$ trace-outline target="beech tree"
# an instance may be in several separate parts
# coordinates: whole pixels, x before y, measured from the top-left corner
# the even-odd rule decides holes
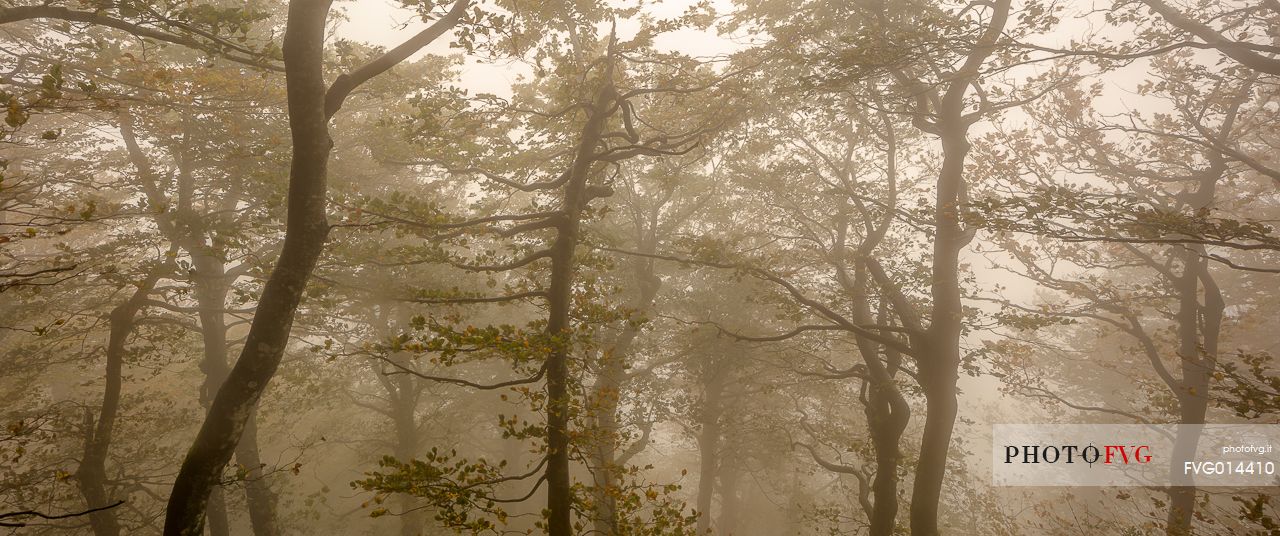
[[[791,534],[1270,533],[1280,518],[1266,489],[1211,487],[1199,477],[1164,488],[1029,489],[989,480],[994,423],[1269,424],[1280,409],[1275,353],[1278,195],[1275,2],[1128,0],[1099,2],[749,0],[681,3],[422,0],[399,2],[0,1],[0,421],[0,525],[32,533],[273,535],[298,533],[706,535]],[[1183,427],[1172,467],[1209,440]]]

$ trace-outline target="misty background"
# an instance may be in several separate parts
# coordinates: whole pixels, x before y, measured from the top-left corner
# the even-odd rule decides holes
[[[621,2],[490,0],[97,1],[0,4],[0,372],[0,527],[16,534],[341,534],[762,535],[785,534],[1280,534],[1273,488],[1016,488],[991,485],[992,423],[1278,423],[1280,379],[1277,375],[1280,179],[1277,145],[1280,3],[1225,0],[1010,1],[752,0]]]

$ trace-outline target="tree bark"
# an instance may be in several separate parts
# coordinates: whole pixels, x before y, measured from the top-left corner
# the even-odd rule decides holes
[[[873,536],[890,536],[895,531],[898,506],[897,487],[898,483],[897,470],[901,455],[900,441],[911,416],[910,406],[898,388],[895,378],[901,364],[901,355],[895,350],[864,336],[855,334],[855,341],[863,362],[867,368],[867,394],[863,401],[868,431],[872,441],[876,463],[876,470],[871,488],[874,500],[866,511],[869,521],[869,534]],[[869,278],[880,279],[882,291],[882,305],[875,323],[879,325],[890,325],[888,300],[902,302],[888,296],[901,296],[901,289],[888,280],[878,262],[869,255],[875,246],[871,243],[863,247],[864,258],[860,262],[851,281],[843,263],[837,264],[839,280],[851,297],[854,322],[863,325],[872,323],[869,299]],[[837,243],[843,249],[845,233],[842,226]],[[922,344],[916,337],[912,344]],[[844,213],[839,224],[844,225]]]
[[[237,446],[235,456],[237,463],[245,468],[244,484],[248,511],[254,536],[275,536],[282,533],[277,518],[276,504],[277,498],[265,478],[259,452],[255,409],[246,422],[242,436]]]
[[[82,460],[76,472],[78,485],[89,509],[104,507],[111,503],[107,490],[106,462],[116,419],[119,411],[123,379],[123,363],[127,340],[132,335],[138,314],[145,306],[148,296],[161,277],[162,267],[157,267],[140,283],[128,300],[114,308],[109,314],[109,338],[106,351],[105,381],[103,399],[95,425],[91,414],[85,413],[85,442]],[[90,524],[96,536],[116,536],[120,534],[120,526],[114,509],[104,509],[89,514]]]
[[[198,536],[202,532],[206,506],[211,488],[217,484],[238,443],[258,401],[277,368],[285,350],[293,318],[307,282],[319,258],[329,230],[325,215],[326,169],[331,145],[325,111],[326,88],[323,77],[323,47],[328,10],[331,0],[294,0],[290,5],[284,44],[288,106],[293,146],[285,240],[282,252],[265,286],[244,348],[232,371],[216,395],[204,423],[182,465],[169,500],[164,534],[171,536]]]
[[[589,408],[592,412],[591,421],[594,425],[596,436],[589,452],[594,482],[593,493],[593,504],[594,508],[593,525],[596,532],[608,536],[617,535],[619,530],[617,515],[618,471],[616,455],[618,446],[618,410],[625,373],[625,357],[616,345],[604,353],[597,382],[593,385]]]
[[[568,536],[572,534],[572,493],[569,469],[570,374],[568,360],[570,351],[572,290],[576,269],[573,256],[578,243],[581,214],[588,201],[587,183],[608,117],[609,109],[618,96],[612,82],[612,66],[605,70],[601,87],[588,110],[588,117],[582,131],[565,187],[561,213],[556,236],[550,250],[551,278],[548,293],[548,321],[546,331],[555,341],[547,358],[547,431],[548,461],[545,475],[548,487],[548,535],[553,536]]]
[[[220,279],[211,279],[211,275],[223,273],[223,264],[207,254],[202,237],[198,237],[180,224],[185,219],[188,224],[194,219],[192,210],[194,185],[191,173],[190,150],[179,157],[179,182],[176,211],[168,210],[169,198],[161,189],[156,172],[135,136],[133,111],[122,107],[119,119],[120,132],[130,159],[136,170],[149,204],[156,210],[165,210],[155,217],[156,226],[169,240],[173,247],[186,249],[192,256],[196,275],[193,279],[194,292],[198,306],[204,355],[199,366],[206,376],[198,397],[202,407],[207,411],[212,401],[213,394],[226,375],[225,325],[218,305],[218,314],[211,313],[208,304],[225,302],[225,290]],[[210,536],[229,536],[230,532],[225,499],[221,487],[215,487],[212,493],[208,510]]]
[[[961,205],[966,197],[965,163],[971,147],[967,137],[969,127],[984,110],[966,113],[966,97],[971,85],[981,77],[981,67],[994,52],[1008,20],[1012,0],[997,0],[989,4],[991,17],[982,33],[939,99],[931,131],[942,141],[943,161],[937,177],[934,223],[930,322],[918,362],[919,383],[926,399],[926,414],[912,496],[910,523],[913,536],[935,536],[939,535],[938,516],[951,439],[958,410],[957,387],[961,359],[959,341],[963,326],[963,307],[960,288],[959,254],[973,237],[972,231],[963,228],[960,216]]]
[[[945,478],[950,442],[958,409],[957,392],[960,358],[959,340],[962,329],[963,315],[959,283],[959,252],[969,242],[959,223],[959,193],[963,185],[963,166],[969,147],[964,130],[945,132],[943,140],[944,160],[937,186],[936,229],[933,252],[931,320],[924,351],[918,365],[919,381],[926,400],[926,414],[915,477],[910,514],[912,534],[923,536],[938,535],[938,514],[942,486]]]
[[[592,414],[590,419],[596,430],[596,443],[589,451],[594,479],[593,502],[595,508],[593,523],[596,532],[610,536],[620,534],[617,513],[618,474],[624,461],[618,459],[619,431],[618,413],[621,395],[627,380],[626,366],[630,349],[640,331],[640,325],[628,321],[602,357],[598,379],[592,390],[589,407]],[[652,259],[633,259],[636,282],[640,290],[631,309],[640,312],[648,311],[652,306],[662,282],[654,275]],[[642,252],[654,254],[654,240],[646,240],[641,248]]]
[[[1186,425],[1204,424],[1206,420],[1212,376],[1217,366],[1218,340],[1225,307],[1225,302],[1209,269],[1203,246],[1188,247],[1182,253],[1184,271],[1177,284],[1180,302],[1177,318],[1182,379],[1180,385],[1171,385],[1179,403],[1179,424]],[[1174,484],[1168,490],[1170,504],[1166,519],[1166,532],[1168,536],[1188,536],[1192,534],[1197,488],[1181,467],[1181,461],[1193,459],[1200,439],[1200,429],[1183,426],[1175,438],[1170,469]],[[1204,291],[1204,304],[1200,303],[1201,284]]]
[[[1178,353],[1181,367],[1181,381],[1166,379],[1179,404],[1179,423],[1183,425],[1205,424],[1210,398],[1211,382],[1217,366],[1220,334],[1225,308],[1225,300],[1210,270],[1204,245],[1186,245],[1181,248],[1182,274],[1173,282],[1179,297],[1179,307],[1176,317],[1179,342]],[[1166,533],[1170,536],[1188,536],[1193,533],[1196,492],[1193,479],[1182,470],[1180,462],[1194,458],[1200,436],[1200,429],[1182,426],[1175,440],[1170,469],[1173,484],[1168,490],[1170,505],[1166,520]],[[1209,164],[1187,204],[1198,213],[1211,209],[1215,201],[1217,184],[1230,167],[1226,155],[1214,150],[1206,154]],[[1240,108],[1247,99],[1253,84],[1252,80],[1243,85],[1236,98],[1225,111],[1224,118],[1216,135],[1220,144],[1230,140]],[[1203,288],[1203,304],[1199,299]]]
[[[230,536],[230,525],[228,517],[224,488],[216,485],[211,491],[207,509],[207,527],[209,536]]]
[[[216,251],[210,251],[203,243],[203,233],[193,234],[184,246],[192,256],[196,272],[194,283],[204,349],[201,369],[206,375],[201,394],[201,403],[208,410],[212,403],[213,397],[229,374],[225,318],[226,297],[230,287],[223,260]],[[281,533],[277,519],[276,506],[277,499],[264,477],[259,452],[255,410],[246,422],[243,434],[236,447],[235,457],[238,464],[243,467],[247,510],[255,536],[275,536]]]
[[[897,493],[898,482],[897,471],[900,458],[900,440],[910,419],[911,409],[896,383],[895,377],[901,365],[901,355],[897,350],[854,331],[858,352],[867,369],[862,400],[875,455],[876,469],[869,491],[864,473],[856,470],[840,471],[857,476],[859,480],[859,502],[863,507],[869,520],[869,534],[873,536],[889,536],[894,532],[899,504]],[[893,223],[893,215],[888,211],[878,223],[872,222],[870,214],[864,212],[864,241],[858,246],[856,266],[851,277],[845,259],[851,207],[846,198],[836,217],[836,240],[833,244],[832,255],[838,281],[851,302],[854,323],[860,325],[891,325],[891,309],[899,308],[898,316],[911,318],[910,328],[919,333],[917,314],[903,294],[901,287],[890,280],[875,257],[875,253]],[[880,133],[886,144],[886,186],[888,194],[886,206],[892,207],[897,205],[897,138],[893,123],[885,114],[880,114],[884,127]],[[881,289],[880,311],[873,323],[869,296],[875,280]],[[921,345],[918,334],[908,338],[911,345]],[[852,175],[846,171],[844,178],[847,184]],[[873,495],[875,500],[868,500],[868,495]]]
[[[720,466],[720,453],[722,430],[721,417],[723,413],[724,370],[718,364],[712,363],[707,377],[704,381],[705,397],[700,417],[701,428],[698,438],[700,461],[699,477],[696,498],[696,510],[698,514],[696,529],[698,535],[707,534],[710,530],[712,517],[711,512],[713,499]]]
[[[740,469],[734,464],[725,465],[722,461],[720,473],[720,492],[722,500],[721,512],[717,519],[718,528],[722,536],[732,536],[737,530],[737,520],[741,514],[740,509],[742,501],[739,496],[739,490],[742,477]]]
[[[898,507],[898,467],[901,456],[900,441],[910,418],[910,406],[898,388],[894,377],[902,360],[897,353],[864,337],[857,337],[857,344],[869,369],[868,393],[864,410],[875,453],[876,471],[871,486],[874,506],[869,514],[869,536],[890,536],[895,532]],[[870,318],[864,301],[858,307],[858,322]],[[887,314],[881,313],[878,324],[887,324]],[[886,359],[882,364],[879,358],[880,351],[884,351]]]
[[[416,415],[419,391],[414,377],[406,373],[395,378],[389,378],[384,381],[395,390],[388,393],[392,405],[391,409],[396,440],[394,451],[395,456],[398,460],[407,461],[415,458],[419,449],[418,421]],[[400,532],[401,536],[419,536],[425,524],[425,520],[413,496],[406,494],[401,495],[401,516]]]

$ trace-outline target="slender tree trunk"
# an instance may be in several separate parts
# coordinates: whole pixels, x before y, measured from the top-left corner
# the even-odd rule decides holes
[[[206,376],[201,392],[201,404],[208,411],[215,394],[229,374],[227,334],[225,319],[226,298],[233,281],[229,280],[223,253],[205,241],[213,238],[202,215],[197,214],[194,208],[195,186],[193,175],[195,148],[184,140],[185,151],[179,156],[178,193],[178,214],[185,225],[167,227],[173,242],[179,245],[191,255],[194,269],[193,280],[204,348],[200,367]],[[280,532],[276,516],[276,499],[264,477],[259,454],[255,411],[248,419],[244,433],[236,449],[236,462],[243,467],[246,504],[254,536],[277,536]],[[188,115],[184,120],[184,136],[189,140],[190,133],[197,127]],[[226,516],[225,507],[219,515]]]
[[[1200,255],[1194,249],[1186,248],[1181,255],[1184,268],[1181,276],[1175,283],[1179,296],[1179,309],[1177,314],[1179,342],[1178,354],[1182,365],[1182,381],[1180,385],[1170,385],[1179,403],[1179,424],[1203,423],[1207,404],[1201,404],[1198,399],[1205,395],[1205,391],[1197,391],[1192,383],[1200,383],[1193,375],[1200,360],[1199,319],[1200,315],[1199,290]],[[1191,533],[1192,517],[1194,513],[1196,489],[1188,477],[1176,470],[1180,460],[1192,459],[1200,436],[1181,426],[1174,442],[1171,463],[1171,474],[1175,476],[1172,486],[1168,490],[1170,504],[1166,521],[1166,533],[1171,536],[1184,536]]]
[[[596,532],[608,536],[618,535],[617,496],[619,490],[616,458],[619,428],[617,414],[625,370],[625,356],[616,352],[616,346],[604,355],[597,381],[593,388],[589,407],[593,414],[591,420],[594,425],[596,436],[590,450],[592,472],[594,480],[593,495],[594,514],[593,525]]]
[[[1210,271],[1205,249],[1203,245],[1184,245],[1181,250],[1183,273],[1175,283],[1179,296],[1178,327],[1181,382],[1168,385],[1179,401],[1179,423],[1185,425],[1205,424],[1212,379],[1217,366],[1219,340],[1226,302]],[[1174,484],[1169,489],[1170,506],[1166,521],[1166,531],[1169,536],[1188,536],[1193,533],[1196,491],[1194,484],[1179,466],[1180,462],[1194,458],[1200,436],[1199,427],[1180,431],[1175,441],[1170,470]],[[1200,178],[1200,182],[1190,201],[1190,207],[1198,212],[1210,210],[1215,202],[1217,184],[1230,167],[1226,156],[1215,150],[1207,154],[1210,166]],[[1240,88],[1236,99],[1227,109],[1217,135],[1220,144],[1230,141],[1240,107],[1248,100],[1255,79],[1250,79]],[[1203,288],[1203,306],[1199,300]]]
[[[1216,368],[1219,334],[1225,306],[1222,296],[1207,266],[1202,248],[1188,247],[1182,252],[1184,272],[1178,283],[1180,306],[1178,314],[1179,354],[1181,362],[1182,380],[1180,385],[1173,386],[1179,402],[1179,423],[1185,425],[1205,424],[1212,376]],[[1183,474],[1180,460],[1193,459],[1201,435],[1198,428],[1184,427],[1180,428],[1175,440],[1170,469],[1175,481],[1168,491],[1170,505],[1166,520],[1166,533],[1170,536],[1187,536],[1193,533],[1193,523],[1197,490],[1193,482],[1180,481]],[[1204,305],[1200,303],[1201,282],[1204,288]]]
[[[859,481],[859,503],[867,514],[870,536],[887,536],[894,532],[899,507],[897,493],[897,472],[900,456],[900,441],[910,417],[910,406],[898,388],[895,377],[901,365],[901,355],[897,350],[870,338],[855,332],[856,346],[868,372],[862,397],[869,435],[872,439],[876,468],[873,481],[869,486],[864,472],[854,469],[842,472],[855,475]],[[862,325],[891,325],[891,309],[898,308],[898,317],[914,319],[910,324],[918,334],[919,329],[916,310],[903,295],[901,288],[888,278],[874,255],[893,222],[892,214],[886,214],[878,224],[866,223],[863,242],[858,248],[856,265],[851,278],[845,257],[851,206],[846,198],[836,216],[837,236],[832,248],[832,258],[835,263],[837,279],[851,300],[854,323]],[[882,136],[886,143],[887,206],[895,206],[897,201],[897,148],[896,135],[892,121],[882,114],[884,125]],[[880,310],[874,322],[871,315],[870,296],[873,280],[878,280],[881,293]],[[920,344],[919,335],[907,339],[913,344]],[[846,183],[852,177],[846,174]]]
[[[970,146],[967,137],[967,125],[961,117],[962,101],[944,103],[952,106],[940,120],[944,157],[937,184],[932,270],[932,301],[931,320],[918,368],[920,384],[926,399],[926,414],[915,478],[910,514],[912,534],[916,536],[934,536],[938,535],[938,515],[951,438],[958,409],[957,392],[960,358],[959,341],[962,329],[963,313],[959,281],[959,254],[972,236],[961,228],[959,206],[964,185],[964,165]]]
[[[171,536],[200,536],[209,494],[235,450],[247,422],[279,364],[287,344],[292,321],[309,278],[322,251],[329,229],[325,216],[326,168],[332,144],[328,134],[325,101],[326,87],[323,77],[323,47],[329,0],[291,1],[284,43],[288,105],[293,147],[285,241],[280,258],[265,286],[241,356],[216,395],[204,423],[182,465],[170,496],[164,534]]]
[[[718,457],[720,445],[720,424],[718,420],[710,422],[704,422],[698,440],[700,459],[700,469],[696,499],[696,509],[699,515],[697,523],[697,534],[706,534],[710,532],[712,516],[711,512],[719,463]]]
[[[911,415],[910,406],[898,388],[895,378],[901,364],[901,355],[895,350],[863,336],[857,336],[855,340],[868,372],[868,393],[864,403],[864,411],[875,454],[876,470],[871,486],[873,498],[872,507],[867,513],[869,520],[869,535],[874,536],[890,536],[895,531],[898,508],[898,467],[901,455],[900,442]],[[855,321],[861,324],[868,324],[872,321],[868,296],[868,271],[884,274],[877,261],[869,258],[860,263],[853,282],[848,287],[853,296]],[[881,325],[890,325],[888,306],[883,304],[875,323]],[[885,294],[902,292],[897,287],[884,290]],[[888,286],[887,277],[882,277]],[[880,358],[883,351],[884,361]]]
[[[921,373],[921,379],[929,385],[926,389],[926,416],[912,496],[911,515],[912,534],[938,535],[938,516],[942,484],[945,478],[947,457],[955,419],[958,413],[955,383],[944,370]]]
[[[719,457],[721,448],[723,401],[722,397],[724,388],[723,375],[720,367],[713,365],[715,367],[704,385],[706,391],[700,418],[701,429],[698,438],[700,461],[699,477],[696,498],[696,509],[699,516],[696,527],[698,535],[706,534],[710,531],[712,518],[711,510],[720,463]]]
[[[246,422],[241,439],[237,446],[235,456],[237,463],[245,468],[245,491],[248,511],[252,528],[255,536],[275,536],[282,533],[277,521],[276,504],[277,498],[265,478],[259,452],[255,409]]]
[[[967,138],[969,126],[986,110],[970,111],[965,98],[972,86],[980,79],[983,64],[997,50],[1011,11],[1011,0],[995,0],[988,3],[990,17],[983,31],[940,95],[934,89],[934,103],[923,93],[919,93],[920,112],[926,112],[930,106],[936,106],[932,124],[923,115],[915,123],[940,138],[943,151],[943,161],[937,177],[932,258],[930,322],[924,342],[912,347],[918,355],[919,382],[926,399],[926,414],[912,496],[910,523],[913,536],[935,536],[939,534],[938,517],[950,443],[958,410],[957,387],[961,359],[959,341],[963,325],[963,308],[960,289],[959,254],[972,238],[972,232],[963,228],[960,215],[961,205],[966,199],[965,162],[971,146]]]
[[[590,199],[587,190],[587,184],[608,116],[608,109],[618,97],[611,81],[612,67],[605,70],[603,84],[589,110],[564,190],[564,197],[556,237],[550,249],[551,273],[548,294],[548,314],[547,333],[556,339],[546,360],[547,426],[548,461],[545,475],[548,488],[548,535],[553,536],[568,536],[572,534],[572,486],[569,472],[570,372],[569,367],[572,291],[576,269],[573,256],[579,239],[579,230],[582,211]]]
[[[195,234],[185,241],[184,248],[192,255],[195,272],[194,283],[204,348],[201,369],[206,376],[201,395],[201,403],[207,409],[212,405],[213,397],[229,374],[225,318],[226,297],[230,287],[223,261],[215,251],[210,251],[203,243],[203,234]],[[255,410],[246,422],[244,432],[237,445],[235,455],[237,463],[244,468],[246,504],[254,536],[275,536],[280,534],[276,512],[276,498],[264,476],[259,453]]]
[[[415,458],[419,449],[419,435],[416,415],[417,403],[417,391],[414,378],[406,374],[391,380],[395,387],[395,392],[390,394],[394,427],[396,439],[394,454],[397,459],[407,461]],[[401,519],[400,536],[419,536],[425,524],[425,520],[412,495],[401,494]]]
[[[890,536],[895,532],[898,507],[898,467],[901,455],[900,440],[908,422],[910,414],[909,406],[895,387],[887,388],[872,382],[866,410],[869,429],[875,451],[876,471],[872,484],[873,510],[870,514],[869,535],[874,536]]]
[[[612,536],[619,534],[617,512],[617,497],[619,489],[618,474],[624,461],[618,459],[620,425],[618,419],[620,400],[627,378],[626,370],[627,360],[631,347],[640,331],[639,324],[628,322],[602,357],[598,379],[593,387],[588,408],[592,413],[590,420],[594,425],[597,438],[589,453],[594,480],[593,501],[595,508],[593,523],[595,531],[603,535]],[[661,285],[661,280],[654,275],[652,259],[635,259],[634,269],[639,293],[633,306],[634,311],[644,312],[650,309]],[[642,252],[654,254],[654,241],[648,240],[641,248]]]
[[[737,530],[737,521],[740,515],[741,500],[739,496],[739,489],[742,478],[740,471],[735,464],[725,464],[721,462],[722,467],[720,473],[720,484],[722,503],[721,512],[717,519],[718,528],[722,536],[733,536]]]
[[[217,387],[225,376],[225,328],[221,315],[214,316],[208,313],[207,304],[216,301],[225,302],[225,289],[221,292],[219,300],[210,299],[211,288],[207,274],[222,273],[222,264],[210,267],[202,240],[178,225],[180,219],[194,220],[192,209],[194,186],[191,174],[190,150],[179,157],[180,169],[176,212],[166,210],[155,217],[156,225],[174,246],[186,249],[193,257],[197,277],[194,281],[195,293],[200,312],[201,331],[204,345],[204,357],[199,366],[206,376],[198,397],[202,407],[207,411]],[[168,198],[160,188],[155,171],[136,138],[132,111],[123,107],[120,114],[120,132],[132,163],[136,169],[149,203],[158,209],[169,206]],[[208,510],[210,536],[229,536],[230,532],[225,500],[220,487],[214,487]],[[210,362],[210,355],[219,356],[220,361]]]
[[[189,250],[193,257],[193,265],[197,268],[194,283],[203,347],[203,357],[199,367],[206,376],[200,390],[199,401],[207,413],[215,394],[228,373],[225,320],[222,311],[226,292],[222,281],[216,278],[213,271],[215,267],[208,256],[203,254],[201,249]],[[230,531],[224,488],[219,484],[213,488],[207,514],[210,534],[214,536],[228,536]],[[218,273],[222,272],[221,268],[222,262],[217,262]]]
[[[160,278],[161,268],[156,268],[141,282],[127,301],[114,308],[109,314],[109,338],[106,350],[106,361],[103,399],[95,426],[92,414],[85,413],[85,431],[86,437],[82,460],[76,472],[77,482],[88,508],[100,508],[112,503],[107,491],[106,460],[108,454],[121,399],[125,345],[135,326],[138,313],[143,309],[148,296]],[[89,514],[90,525],[96,536],[117,536],[120,532],[120,526],[114,509],[106,509]]]
[[[224,489],[220,486],[216,486],[211,489],[207,510],[208,521],[207,526],[209,536],[230,536],[230,525],[228,515]]]
[[[221,304],[225,303],[225,289],[219,289],[220,281],[213,278],[213,267],[201,253],[192,253],[198,276],[194,283],[201,328],[204,355],[199,367],[205,375],[199,398],[201,406],[208,412],[214,395],[228,373],[225,323]],[[230,524],[224,488],[219,484],[212,488],[207,512],[208,530],[211,536],[230,536]]]

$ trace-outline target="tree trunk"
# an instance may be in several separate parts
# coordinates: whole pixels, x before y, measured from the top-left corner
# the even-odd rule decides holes
[[[912,534],[916,536],[934,536],[938,534],[938,513],[954,422],[958,412],[957,387],[960,359],[959,339],[962,331],[963,313],[959,281],[959,255],[972,235],[965,232],[960,223],[959,207],[964,186],[964,165],[970,145],[967,139],[967,125],[961,117],[962,101],[944,103],[952,106],[940,120],[944,157],[937,184],[932,270],[932,308],[926,342],[918,366],[920,384],[926,399],[926,414],[913,490],[910,516]]]
[[[265,479],[259,453],[255,409],[246,422],[241,439],[237,446],[235,456],[237,463],[245,468],[245,491],[248,511],[254,536],[275,536],[281,534],[277,519],[276,506],[276,496]]]
[[[702,535],[710,532],[712,515],[711,510],[720,463],[719,459],[722,427],[721,416],[723,412],[722,399],[724,386],[722,370],[716,366],[704,384],[706,391],[700,418],[701,428],[698,438],[700,461],[699,478],[696,499],[696,509],[698,514],[697,534]]]
[[[965,162],[971,146],[967,138],[969,127],[985,111],[970,112],[965,98],[972,85],[980,79],[982,66],[997,48],[1011,11],[1011,0],[995,0],[989,3],[991,15],[986,26],[936,102],[933,124],[922,118],[916,122],[941,140],[944,159],[937,176],[934,221],[930,323],[923,344],[917,347],[919,382],[926,399],[926,414],[911,503],[910,522],[913,536],[938,536],[938,515],[951,438],[958,410],[957,389],[960,361],[959,340],[963,325],[963,308],[960,289],[959,254],[972,238],[972,232],[963,228],[960,216],[961,204],[966,201]],[[918,101],[928,106],[929,99],[922,93]]]
[[[593,525],[596,532],[608,536],[616,536],[619,529],[617,515],[617,496],[619,489],[617,459],[619,425],[617,415],[625,370],[625,356],[619,353],[616,346],[605,352],[597,381],[593,388],[589,406],[593,414],[591,420],[595,429],[594,444],[589,451],[594,482],[593,493],[594,516]]]
[[[591,412],[590,422],[594,424],[596,435],[595,445],[589,451],[594,480],[593,499],[594,508],[593,525],[596,532],[608,536],[616,536],[619,532],[617,515],[618,475],[625,460],[618,460],[619,430],[618,413],[621,395],[627,381],[626,366],[630,349],[640,331],[639,325],[628,321],[601,358],[597,382],[593,387],[588,407]],[[639,293],[632,307],[633,311],[644,312],[651,308],[662,282],[654,275],[652,259],[635,259],[634,269]],[[654,240],[646,240],[640,251],[651,254],[655,252]]]
[[[208,525],[208,532],[209,536],[230,536],[230,528],[224,490],[219,486],[214,486],[211,491],[207,509]]]
[[[1186,247],[1183,253],[1184,272],[1178,283],[1180,306],[1178,314],[1179,354],[1182,365],[1182,380],[1180,385],[1174,387],[1179,404],[1179,423],[1183,425],[1205,424],[1211,379],[1217,364],[1218,340],[1225,304],[1215,281],[1209,271],[1202,247]],[[1170,469],[1174,485],[1168,489],[1170,504],[1166,520],[1166,533],[1170,536],[1188,536],[1192,533],[1197,489],[1182,470],[1180,460],[1194,459],[1201,431],[1197,428],[1189,429],[1185,426],[1180,429],[1175,440]],[[1199,304],[1200,283],[1204,286],[1204,305]]]
[[[872,439],[876,464],[876,471],[871,487],[873,498],[872,507],[867,513],[869,520],[869,535],[874,536],[890,536],[895,531],[898,508],[898,466],[901,455],[900,442],[911,415],[911,408],[896,384],[895,377],[901,365],[901,356],[898,351],[864,336],[856,336],[855,341],[868,371],[868,393],[864,403],[868,432]],[[853,298],[854,320],[862,325],[871,323],[868,276],[873,272],[883,281],[883,294],[901,295],[901,289],[897,287],[887,288],[891,283],[875,259],[867,257],[859,265],[854,280],[847,286]],[[889,305],[882,302],[875,324],[890,325]],[[884,360],[879,359],[883,351]]]
[[[201,369],[206,376],[201,395],[201,403],[207,409],[212,405],[213,397],[229,374],[225,318],[226,297],[230,287],[223,259],[203,244],[204,234],[194,234],[185,241],[184,247],[192,256],[195,269],[194,285],[204,348]],[[276,512],[277,499],[264,477],[259,453],[256,422],[256,410],[246,422],[243,434],[237,445],[235,455],[237,463],[243,467],[246,504],[254,536],[275,536],[280,534]]]
[[[196,271],[194,286],[199,313],[205,354],[199,366],[206,376],[198,397],[202,407],[207,411],[212,401],[213,394],[226,375],[225,327],[221,313],[214,315],[209,313],[207,303],[225,303],[226,289],[216,290],[209,283],[209,275],[223,273],[222,263],[210,264],[211,257],[206,255],[202,237],[177,224],[179,218],[194,220],[192,208],[194,187],[191,172],[191,150],[186,150],[179,159],[178,211],[164,211],[155,218],[156,225],[175,247],[181,247],[191,253]],[[155,171],[136,138],[132,111],[123,107],[120,114],[120,132],[132,163],[136,168],[149,204],[157,208],[169,206],[168,198],[160,188]],[[212,536],[228,536],[230,532],[225,500],[221,488],[214,488],[209,507],[209,531]],[[210,292],[219,296],[216,300],[209,297]],[[211,361],[210,355],[218,357]]]
[[[157,267],[144,279],[126,302],[114,308],[109,314],[109,338],[106,350],[106,361],[103,399],[95,427],[93,416],[87,412],[85,418],[85,442],[83,456],[76,473],[79,488],[88,508],[101,508],[112,503],[106,489],[107,479],[105,467],[115,423],[119,410],[123,379],[123,365],[126,343],[134,328],[137,315],[145,305],[148,296],[160,278],[163,268]],[[90,524],[96,536],[116,536],[121,532],[115,509],[106,509],[89,514]]]
[[[928,373],[921,371],[922,383],[927,382],[926,395],[926,416],[917,466],[910,513],[912,534],[936,536],[938,532],[938,516],[942,486],[945,476],[950,441],[958,408],[956,393],[956,380],[954,374],[948,374],[944,370],[932,370]]]
[[[739,497],[739,485],[742,481],[740,470],[734,464],[726,465],[722,463],[720,474],[720,484],[722,503],[721,512],[717,519],[718,528],[722,536],[732,536],[737,530],[737,521],[740,515],[740,506],[742,501]]]
[[[394,455],[398,460],[407,461],[415,458],[419,448],[418,422],[416,417],[417,401],[417,391],[414,378],[406,374],[387,382],[394,385],[395,392],[389,394],[392,405],[392,414],[396,440]],[[412,495],[401,494],[401,521],[400,532],[401,536],[419,536],[425,524],[425,520]]]
[[[612,68],[607,68],[599,90],[588,112],[588,119],[582,131],[564,191],[564,197],[556,237],[550,249],[551,273],[548,294],[548,320],[546,333],[555,339],[546,361],[547,421],[548,460],[545,475],[548,488],[548,535],[553,536],[568,536],[572,534],[572,486],[569,471],[570,374],[568,361],[570,346],[572,290],[576,269],[573,256],[578,243],[581,214],[589,199],[587,184],[608,116],[608,110],[617,96],[611,80]]]
[[[869,532],[870,536],[891,536],[895,531],[898,506],[897,488],[898,482],[897,470],[901,455],[899,442],[908,422],[910,414],[909,406],[895,386],[887,387],[871,382],[866,411],[869,429],[875,451],[876,471],[872,484],[873,511],[869,513],[870,523]]]
[[[232,371],[218,391],[207,416],[179,471],[168,504],[164,534],[171,536],[198,536],[202,531],[208,497],[230,459],[258,401],[277,368],[285,350],[293,318],[309,278],[322,251],[329,229],[325,216],[326,168],[332,144],[328,134],[323,73],[323,47],[327,15],[331,0],[291,1],[284,43],[288,107],[293,146],[285,240],[281,255],[265,286],[243,350]]]

